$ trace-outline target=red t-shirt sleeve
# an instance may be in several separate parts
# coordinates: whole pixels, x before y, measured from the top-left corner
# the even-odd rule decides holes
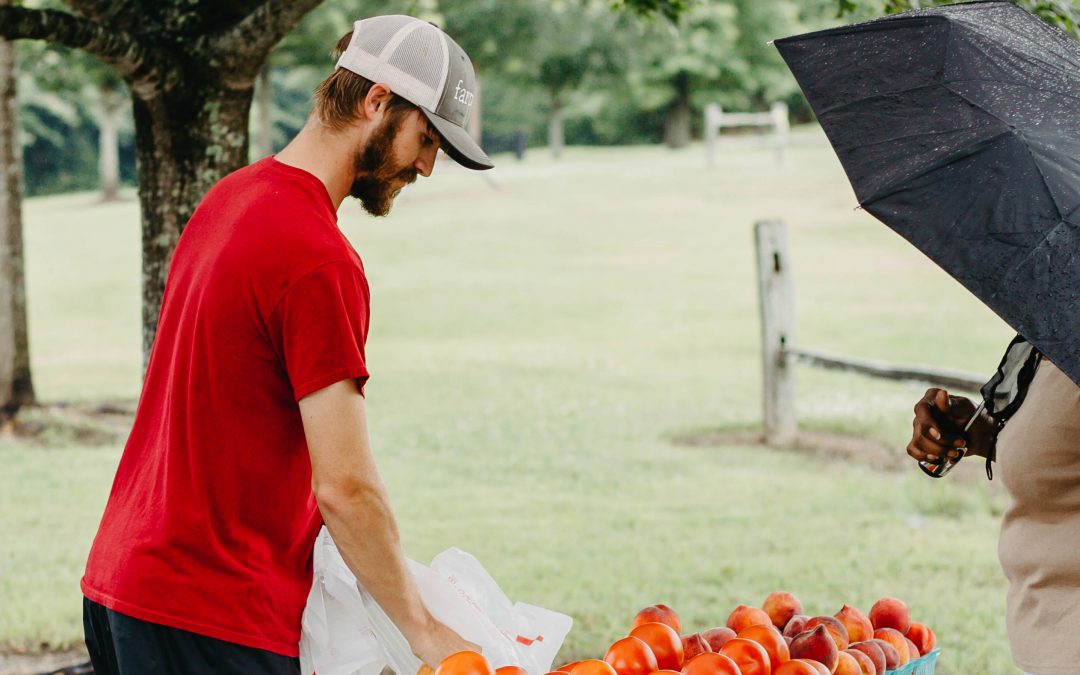
[[[360,271],[351,263],[343,261],[323,265],[307,273],[289,287],[271,314],[270,327],[296,400],[344,379],[355,378],[361,391],[369,375],[364,358],[364,350],[369,320],[369,297],[367,285]]]

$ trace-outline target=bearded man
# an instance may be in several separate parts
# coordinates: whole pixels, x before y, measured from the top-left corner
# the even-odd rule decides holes
[[[404,15],[362,19],[340,42],[337,69],[316,89],[314,110],[298,135],[279,153],[228,175],[209,191],[186,226],[172,259],[156,335],[136,416],[82,580],[85,638],[96,673],[145,675],[151,673],[297,673],[301,617],[311,583],[313,543],[324,522],[347,564],[405,635],[418,658],[433,666],[450,653],[472,647],[427,612],[407,571],[395,519],[370,449],[363,395],[368,373],[364,352],[369,320],[369,293],[361,260],[337,226],[336,212],[346,195],[355,196],[372,215],[386,215],[401,187],[430,174],[439,148],[469,169],[491,168],[489,159],[465,131],[476,83],[471,63],[459,46],[435,26]]]

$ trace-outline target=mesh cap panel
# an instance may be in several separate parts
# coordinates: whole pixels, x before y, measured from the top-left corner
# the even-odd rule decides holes
[[[437,32],[425,30],[412,30],[396,48],[388,61],[390,65],[410,74],[415,78],[435,89],[441,88],[444,79],[446,56],[443,42]]]
[[[355,31],[353,42],[355,46],[373,56],[378,57],[397,32],[411,22],[411,17],[405,16],[388,16],[377,22],[359,22],[360,29]]]

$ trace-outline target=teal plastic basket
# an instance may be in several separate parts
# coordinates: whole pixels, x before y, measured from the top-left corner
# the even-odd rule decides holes
[[[897,669],[886,671],[884,675],[934,675],[937,661],[940,652],[940,648],[935,648],[924,656],[910,661],[903,666]]]

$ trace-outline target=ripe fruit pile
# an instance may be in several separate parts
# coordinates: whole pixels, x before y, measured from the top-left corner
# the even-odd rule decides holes
[[[550,675],[883,675],[933,651],[937,638],[928,626],[912,620],[907,606],[897,598],[883,598],[874,604],[868,615],[846,604],[835,615],[807,617],[799,600],[789,592],[771,593],[760,608],[739,605],[729,616],[724,626],[684,635],[678,614],[664,604],[645,608],[635,616],[629,635],[613,643],[603,660],[591,659],[566,664]]]

